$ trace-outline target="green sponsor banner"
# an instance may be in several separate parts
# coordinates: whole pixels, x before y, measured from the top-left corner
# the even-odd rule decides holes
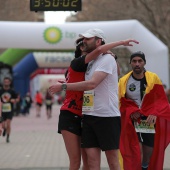
[[[8,49],[3,53],[0,56],[0,61],[6,64],[13,66],[16,64],[23,58],[28,54],[32,52],[72,52],[74,51],[70,49],[66,50],[48,50],[46,49],[42,50],[36,49],[38,50],[32,49],[15,49],[12,48]]]
[[[0,61],[6,64],[8,64],[12,66],[13,66],[17,63],[26,55],[31,52],[31,50],[25,49],[10,49],[6,50],[3,54],[0,55]]]

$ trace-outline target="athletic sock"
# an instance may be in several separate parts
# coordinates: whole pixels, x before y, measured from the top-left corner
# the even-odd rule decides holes
[[[149,168],[147,167],[142,167],[142,170],[147,170]]]
[[[9,143],[10,142],[9,139],[9,134],[7,134],[6,142]]]
[[[147,170],[148,168],[148,163],[142,163],[142,170]]]

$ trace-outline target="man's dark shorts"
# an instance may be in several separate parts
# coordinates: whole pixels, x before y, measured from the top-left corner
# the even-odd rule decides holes
[[[154,138],[155,134],[153,133],[137,133],[139,141],[140,142],[145,145],[150,147],[154,147]]]
[[[11,120],[12,120],[13,116],[13,113],[11,112],[2,112],[2,116],[4,121],[8,119]]]
[[[99,117],[87,115],[85,115],[84,114],[82,123],[83,127],[82,130],[81,147],[84,148],[99,148],[104,151],[110,150],[119,149],[120,134],[121,126],[120,117]]]
[[[40,108],[42,105],[42,104],[37,102],[36,105],[38,105]]]

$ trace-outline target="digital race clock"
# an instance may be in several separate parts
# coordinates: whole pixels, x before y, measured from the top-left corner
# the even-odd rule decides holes
[[[82,5],[81,0],[30,0],[30,10],[33,11],[81,11]]]

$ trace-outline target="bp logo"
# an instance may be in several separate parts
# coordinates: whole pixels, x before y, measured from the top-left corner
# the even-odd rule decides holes
[[[45,41],[51,44],[55,44],[59,42],[62,38],[62,33],[60,29],[56,27],[51,27],[47,28],[44,32],[44,37]]]

